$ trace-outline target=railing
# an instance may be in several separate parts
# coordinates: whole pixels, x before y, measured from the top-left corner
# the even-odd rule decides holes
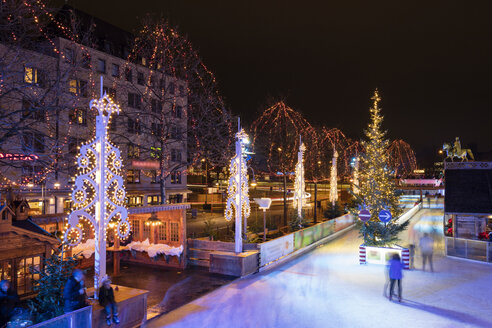
[[[65,314],[43,322],[39,323],[35,325],[29,326],[29,328],[92,328],[92,306],[88,306]]]
[[[473,240],[461,238],[445,237],[445,247],[447,256],[451,256],[486,262],[492,262],[492,243],[485,241]]]

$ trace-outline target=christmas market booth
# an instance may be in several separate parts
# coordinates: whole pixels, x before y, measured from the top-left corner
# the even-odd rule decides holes
[[[492,262],[491,234],[492,230],[492,162],[445,162],[445,203],[444,228],[446,247],[446,255],[451,256],[481,261]]]
[[[21,297],[28,297],[34,295],[33,288],[33,281],[39,278],[36,271],[42,268],[44,258],[50,256],[53,248],[57,247],[58,243],[57,239],[53,237],[46,231],[27,218],[27,215],[21,215],[25,212],[3,204],[0,207],[0,279],[10,281],[13,287]],[[17,211],[20,215],[15,215]]]

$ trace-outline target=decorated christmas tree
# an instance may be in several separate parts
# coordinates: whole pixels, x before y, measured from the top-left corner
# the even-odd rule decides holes
[[[367,223],[363,223],[359,220],[361,234],[364,238],[364,244],[369,246],[388,246],[393,244],[398,241],[398,233],[402,231],[408,226],[408,222],[404,224],[399,224],[395,222],[402,211],[399,205],[398,196],[395,189],[394,181],[389,163],[387,149],[389,145],[389,141],[385,139],[386,131],[382,131],[382,125],[383,117],[380,109],[378,105],[381,99],[376,88],[373,98],[373,105],[370,110],[371,120],[365,133],[368,140],[362,142],[366,152],[361,156],[361,169],[359,172],[359,194],[357,195],[359,208],[364,208],[370,211],[371,217]],[[385,224],[379,220],[379,212],[382,210],[387,210],[391,212],[393,219]]]

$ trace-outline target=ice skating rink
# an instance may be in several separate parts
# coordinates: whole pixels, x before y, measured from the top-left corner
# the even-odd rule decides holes
[[[432,233],[437,242],[434,263],[434,273],[421,271],[421,260],[417,253],[416,270],[404,271],[403,286],[403,303],[391,302],[383,296],[386,279],[384,266],[358,264],[358,247],[361,241],[356,230],[352,230],[342,237],[290,262],[269,271],[238,280],[167,314],[149,322],[145,327],[222,327],[227,328],[286,327],[433,327],[492,327],[492,265],[484,264],[442,257],[442,209],[423,209],[412,218],[410,229],[402,234],[402,246],[407,246],[411,240],[417,241],[424,232]]]

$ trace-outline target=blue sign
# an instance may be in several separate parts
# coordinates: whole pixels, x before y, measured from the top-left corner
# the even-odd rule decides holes
[[[380,221],[385,223],[389,222],[392,218],[390,211],[386,210],[381,210],[379,213],[379,219]]]

